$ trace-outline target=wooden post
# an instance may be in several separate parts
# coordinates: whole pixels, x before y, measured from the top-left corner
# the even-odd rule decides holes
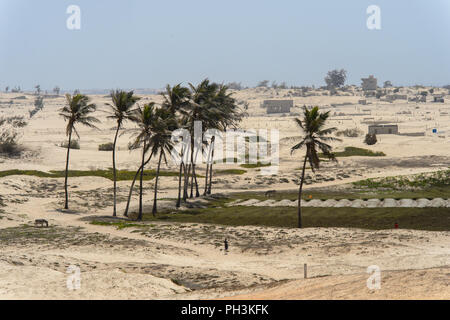
[[[307,264],[304,264],[304,278],[307,279]]]

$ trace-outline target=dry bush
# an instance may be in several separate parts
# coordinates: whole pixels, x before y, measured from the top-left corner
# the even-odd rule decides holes
[[[16,132],[12,130],[3,130],[1,131],[0,132],[0,153],[4,156],[11,157],[20,155],[24,149],[23,147],[18,144],[18,140],[19,134]]]
[[[366,143],[368,145],[375,145],[377,143],[377,139],[376,134],[367,134],[365,138],[364,143]]]
[[[104,143],[106,144],[101,144],[98,146],[98,150],[101,151],[113,151],[114,145],[113,143]]]
[[[78,140],[72,140],[70,144],[70,149],[74,149],[78,150],[80,149],[80,145]],[[69,142],[65,141],[60,144],[60,147],[66,148],[68,147],[68,143]]]
[[[354,129],[347,129],[339,131],[336,132],[336,136],[354,137],[358,137],[363,135],[363,131],[357,128],[352,128]]]
[[[10,157],[20,156],[20,155],[24,149],[23,147],[19,145],[18,141],[20,137],[20,133],[16,128],[22,128],[28,124],[23,120],[23,117],[10,117],[8,118],[0,118],[0,155]]]

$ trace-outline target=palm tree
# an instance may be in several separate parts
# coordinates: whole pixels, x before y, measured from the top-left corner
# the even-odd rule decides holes
[[[195,161],[200,150],[199,144],[203,146],[203,135],[206,130],[210,128],[216,128],[221,115],[213,101],[220,86],[214,83],[210,83],[208,79],[205,79],[197,86],[189,84],[192,93],[191,102],[188,109],[184,114],[187,119],[189,129],[191,136],[190,162],[188,166],[187,175],[189,177],[192,168],[190,198],[193,198],[193,189],[195,183],[196,193],[196,197],[199,197],[199,192],[196,171],[195,172],[196,166]],[[200,137],[202,141],[194,141],[194,126],[196,121],[200,121],[202,124],[202,137]]]
[[[328,136],[337,130],[337,128],[324,128],[330,112],[320,113],[318,106],[308,109],[305,105],[302,119],[298,118],[294,119],[305,135],[299,143],[292,147],[291,154],[296,150],[300,149],[306,145],[306,153],[304,158],[300,183],[298,198],[298,228],[302,228],[301,209],[301,202],[306,166],[308,161],[313,172],[317,169],[319,169],[320,163],[320,159],[317,152],[317,148],[321,150],[324,156],[335,161],[335,157],[332,151],[332,147],[324,142],[333,141],[341,141],[339,139]]]
[[[59,115],[63,117],[68,123],[66,129],[66,134],[69,138],[67,146],[67,153],[65,173],[65,204],[64,209],[68,209],[68,185],[67,187],[68,175],[69,159],[71,143],[72,134],[74,131],[78,138],[79,135],[75,127],[78,123],[92,128],[96,128],[94,124],[100,121],[96,118],[89,115],[96,110],[96,105],[91,103],[88,97],[84,95],[80,94],[73,94],[75,95],[66,94],[66,99],[67,105],[60,109]]]
[[[220,85],[217,89],[216,95],[212,98],[212,104],[214,107],[214,112],[212,116],[216,120],[209,124],[214,128],[225,131],[230,127],[236,128],[238,124],[246,114],[245,112],[241,111],[231,93],[228,92],[229,88],[224,85]],[[214,155],[215,137],[213,137],[210,144],[210,150],[208,154],[206,178],[207,186],[205,186],[205,194],[211,194],[212,182]]]
[[[172,88],[168,84],[166,87],[166,92],[162,92],[163,100],[162,107],[168,109],[171,113],[174,118],[178,118],[178,124],[173,128],[170,129],[174,132],[176,129],[184,127],[187,123],[182,123],[183,120],[178,116],[183,112],[189,107],[190,93],[189,89],[180,85],[182,84],[178,84]],[[184,144],[179,154],[180,158],[179,180],[178,193],[178,197],[176,205],[178,209],[181,205],[181,184],[183,172],[187,171],[186,170],[184,162],[185,146],[184,148]]]
[[[136,122],[139,128],[139,132],[132,146],[134,149],[142,145],[143,145],[142,156],[141,161],[141,165],[136,174],[140,173],[139,201],[139,212],[137,220],[140,221],[142,220],[143,210],[142,200],[143,194],[143,177],[145,165],[145,153],[149,150],[149,146],[148,142],[152,134],[152,123],[155,117],[155,102],[151,102],[136,110],[132,116],[132,120]]]
[[[151,155],[156,155],[159,151],[159,157],[155,180],[154,195],[154,199],[152,213],[155,217],[157,210],[157,197],[158,185],[161,163],[163,159],[167,166],[167,154],[171,154],[172,150],[174,146],[172,140],[172,131],[171,129],[177,126],[177,122],[171,110],[164,108],[160,108],[155,110],[155,114],[154,121],[152,121],[152,134],[148,142],[151,150]]]
[[[112,155],[113,167],[113,203],[114,201],[113,210],[113,216],[116,217],[116,192],[117,176],[115,157],[116,146],[118,135],[124,121],[131,119],[135,111],[136,110],[132,109],[136,102],[141,98],[134,96],[133,91],[127,92],[119,90],[112,91],[110,95],[112,100],[112,104],[107,103],[106,105],[110,107],[112,111],[112,115],[107,117],[117,120],[117,127],[113,144],[113,151]]]
[[[150,162],[152,157],[151,156],[142,164],[141,162],[141,165],[137,171],[136,172],[133,180],[131,185],[129,193],[126,207],[124,212],[124,216],[128,217],[129,204],[130,204],[132,194],[134,186],[135,183],[137,178],[140,174],[142,169]]]
[[[162,159],[167,165],[167,153],[171,153],[173,146],[173,142],[171,141],[172,133],[171,129],[177,126],[177,121],[170,109],[162,107],[157,109],[154,102],[144,105],[143,109],[139,108],[133,118],[141,129],[132,147],[136,147],[143,144],[144,146],[141,165],[136,174],[140,173],[139,215],[138,216],[138,221],[142,220],[142,183],[145,164],[149,162],[151,158],[159,152],[159,157],[155,180],[154,200],[152,214],[155,215],[157,211],[157,194],[160,170]],[[146,162],[145,160],[145,155],[148,150],[151,150],[149,158]],[[131,194],[134,182],[130,191],[129,199]],[[127,203],[127,208],[125,214],[127,213],[128,207]]]

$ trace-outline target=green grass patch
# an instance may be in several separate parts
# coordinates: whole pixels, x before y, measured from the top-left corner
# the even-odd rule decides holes
[[[221,175],[241,175],[246,173],[247,172],[246,170],[234,169],[227,169],[223,170],[213,170],[213,176],[214,174]]]
[[[401,176],[381,178],[361,180],[353,183],[354,186],[362,188],[373,189],[382,189],[404,190],[405,188],[416,189],[437,188],[441,188],[449,190],[450,186],[450,170],[444,170],[431,173],[427,173],[410,176]]]
[[[397,222],[402,229],[411,229],[437,231],[450,231],[450,208],[372,208],[368,209],[350,208],[303,208],[302,220],[304,227],[335,227],[358,228],[375,230],[392,229]],[[144,214],[144,220],[151,221],[160,221],[184,223],[200,223],[237,226],[245,226],[249,225],[256,226],[295,228],[297,223],[297,209],[289,207],[222,207],[220,208],[194,209],[181,212],[169,212],[158,214],[155,218],[150,214]]]
[[[137,224],[125,222],[126,221],[114,222],[98,221],[95,220],[90,222],[90,224],[94,225],[105,226],[113,226],[120,230],[127,228],[130,228],[135,227],[133,228],[142,227],[148,227],[148,225]]]
[[[382,152],[376,152],[366,149],[354,147],[346,147],[344,151],[340,152],[336,152],[334,153],[336,157],[347,157],[358,156],[377,157],[381,157],[386,156],[386,154]],[[321,152],[318,157],[325,157]]]
[[[325,191],[315,190],[306,190],[303,192],[302,199],[305,200],[318,199],[322,200],[335,199],[335,200],[348,199],[352,200],[357,199],[384,199],[388,198],[399,199],[413,199],[426,198],[430,199],[437,198],[450,198],[450,186],[444,186],[440,187],[432,187],[421,190],[378,190],[374,189],[360,190],[333,191],[323,190]],[[233,201],[238,199],[242,199],[246,200],[251,199],[265,200],[269,199],[265,196],[265,192],[243,192],[241,193],[234,193],[229,196],[229,201]],[[277,192],[270,197],[270,199],[279,201],[284,199],[293,200],[298,200],[298,191],[284,191],[282,192]]]
[[[268,167],[272,165],[270,164],[272,163],[264,164],[260,162],[255,163],[257,164],[241,164],[240,166],[244,168],[251,169],[264,167]]]
[[[23,175],[34,176],[44,178],[63,178],[65,175],[65,171],[55,171],[45,172],[33,170],[8,170],[6,171],[0,171],[0,178],[13,175]],[[85,171],[77,170],[69,170],[68,175],[70,177],[82,177],[91,176],[102,177],[113,181],[113,170],[90,170]],[[131,180],[134,178],[136,171],[118,170],[117,173],[117,180],[120,181]],[[156,170],[145,170],[143,178],[145,180],[152,180],[156,175]],[[178,172],[160,171],[160,176],[178,176]]]

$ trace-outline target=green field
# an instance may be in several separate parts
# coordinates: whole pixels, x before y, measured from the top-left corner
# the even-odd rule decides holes
[[[303,208],[303,226],[307,228],[316,227],[344,227],[370,229],[375,230],[392,229],[397,222],[402,229],[411,229],[437,231],[450,231],[450,208],[373,208],[367,209],[345,208]],[[167,212],[161,213],[154,217],[150,214],[144,214],[144,221],[159,221],[185,223],[201,223],[236,226],[247,226],[245,225],[276,227],[295,228],[297,224],[297,209],[292,207],[221,207],[217,208],[192,209],[181,212]]]
[[[302,199],[306,200],[317,199],[324,200],[333,199],[337,200],[346,199],[352,200],[359,199],[363,200],[372,199],[381,199],[392,198],[397,200],[402,199],[411,199],[415,200],[421,198],[429,198],[427,199],[442,198],[446,199],[450,197],[450,185],[447,186],[431,187],[425,189],[411,190],[398,190],[354,189],[349,189],[344,191],[312,190],[306,190],[303,192]],[[249,200],[248,199],[268,200],[264,192],[242,192],[229,195],[230,201],[241,199]],[[298,199],[298,191],[285,191],[281,192],[277,192],[269,198],[277,201],[286,199],[290,200],[294,200]]]

